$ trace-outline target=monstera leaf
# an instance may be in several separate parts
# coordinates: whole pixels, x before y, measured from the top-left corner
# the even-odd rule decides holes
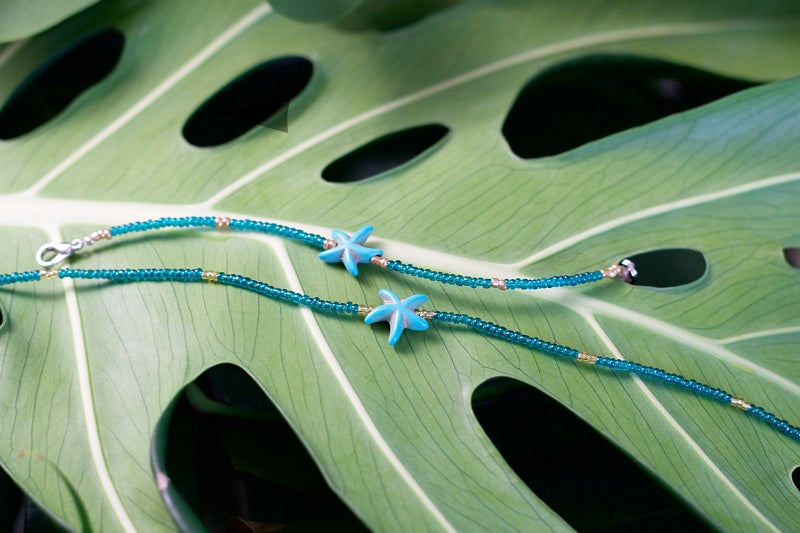
[[[678,287],[660,289],[607,282],[588,287],[526,293],[439,287],[365,266],[356,280],[339,267],[322,264],[306,246],[251,234],[168,232],[99,244],[70,263],[84,268],[199,267],[237,273],[328,299],[375,304],[382,286],[402,295],[426,292],[430,308],[467,313],[593,353],[631,358],[730,390],[797,424],[800,393],[800,279],[781,251],[800,245],[798,202],[800,195],[800,80],[800,12],[793,2],[683,2],[660,5],[576,0],[556,3],[465,2],[392,33],[354,33],[283,19],[262,2],[102,2],[32,40],[0,50],[0,101],[5,101],[55,49],[101,28],[114,28],[125,36],[124,52],[110,76],[80,94],[59,116],[25,134],[0,143],[2,272],[36,269],[34,253],[43,242],[75,238],[108,225],[155,217],[206,214],[264,218],[323,233],[374,224],[373,240],[389,257],[465,274],[516,277],[579,272],[605,266],[627,256],[659,249],[689,248],[702,254],[707,266],[701,279]],[[0,291],[4,319],[0,346],[0,462],[16,483],[52,514],[77,529],[161,531],[176,528],[151,467],[149,451],[156,424],[175,396],[200,373],[220,363],[234,363],[252,376],[291,424],[335,490],[369,527],[379,530],[562,530],[569,526],[522,483],[489,441],[470,410],[474,388],[496,375],[516,378],[553,396],[632,456],[717,526],[733,531],[800,529],[800,494],[789,476],[800,461],[800,444],[738,411],[659,384],[560,361],[455,327],[436,325],[387,346],[386,329],[339,316],[324,316],[233,289],[209,284],[54,282],[7,286]],[[768,83],[552,157],[516,157],[501,132],[506,115],[528,79],[589,55],[648,57],[738,79]],[[258,63],[286,57],[304,58],[314,66],[309,83],[288,107],[287,130],[258,126],[236,140],[211,147],[193,146],[181,134],[187,119],[217,90]],[[373,179],[335,183],[320,177],[331,162],[386,135],[433,123],[448,133],[419,157]]]

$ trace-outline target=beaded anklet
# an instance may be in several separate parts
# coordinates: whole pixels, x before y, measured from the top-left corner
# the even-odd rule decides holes
[[[43,245],[37,252],[37,260],[43,267],[50,267],[100,240],[135,232],[140,232],[165,228],[209,228],[221,230],[248,231],[272,235],[301,242],[324,250],[318,254],[324,262],[335,263],[341,262],[354,277],[358,275],[358,263],[370,263],[391,271],[449,285],[466,286],[474,288],[518,289],[529,290],[579,285],[598,281],[605,278],[619,278],[627,282],[633,282],[637,274],[634,263],[626,259],[608,268],[572,275],[563,275],[534,279],[519,278],[511,279],[473,277],[434,271],[384,257],[382,250],[363,246],[374,228],[365,225],[350,236],[339,230],[333,230],[331,239],[298,229],[273,223],[246,219],[234,219],[226,217],[191,217],[163,217],[159,219],[129,223],[94,232],[81,239],[76,239],[69,242],[54,242]]]
[[[344,303],[324,300],[277,287],[242,276],[199,269],[73,269],[65,267],[58,270],[40,270],[0,275],[0,286],[46,279],[100,279],[115,282],[140,282],[155,281],[178,282],[212,282],[243,289],[277,300],[307,307],[313,311],[357,316],[366,315],[364,322],[388,321],[390,326],[389,344],[395,344],[404,329],[425,330],[429,327],[428,321],[447,324],[462,325],[482,334],[556,357],[589,364],[611,370],[633,374],[697,393],[702,396],[737,408],[800,443],[800,428],[794,426],[759,407],[720,389],[653,367],[626,360],[621,360],[583,353],[575,349],[546,341],[464,314],[436,311],[425,311],[417,308],[428,300],[425,295],[417,294],[402,300],[390,291],[383,289],[378,293],[384,303],[377,307],[364,306],[350,302]]]

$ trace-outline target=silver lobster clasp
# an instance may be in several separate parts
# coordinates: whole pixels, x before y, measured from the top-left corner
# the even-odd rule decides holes
[[[49,267],[59,263],[70,256],[76,249],[71,242],[51,242],[41,246],[38,250],[36,255],[36,259],[39,264],[44,267]]]

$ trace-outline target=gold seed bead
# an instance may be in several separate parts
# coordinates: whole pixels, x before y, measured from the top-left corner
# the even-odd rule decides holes
[[[48,280],[55,279],[58,277],[58,270],[41,270],[39,271],[40,275],[40,278],[44,280]]]
[[[638,275],[635,265],[630,259],[624,259],[618,264],[612,265],[607,269],[600,270],[604,278],[618,278],[627,283],[633,283],[634,280]]]
[[[91,241],[92,243],[97,241],[101,239],[110,239],[111,237],[109,230],[105,229],[104,230],[100,230],[93,232],[87,237],[84,238],[85,241]]]
[[[731,400],[731,405],[746,411],[750,409],[751,408],[751,404],[743,399],[739,398],[735,398]]]
[[[618,265],[613,265],[606,269],[601,270],[603,277],[612,279],[617,278],[629,283],[633,281],[633,279],[628,269],[624,265],[616,264]]]
[[[370,263],[371,263],[383,268],[386,268],[388,261],[388,259],[382,256],[378,255],[370,258]]]
[[[432,318],[434,316],[435,312],[422,310],[417,310],[416,309],[415,314],[421,317],[421,318],[428,319]]]
[[[363,314],[365,315],[370,313],[374,308],[370,306],[359,306],[358,308],[358,312],[359,314]]]
[[[334,248],[338,246],[338,242],[334,240],[330,239],[327,239],[324,241],[323,248],[327,250]]]
[[[228,217],[217,217],[215,223],[216,228],[219,229],[229,229],[231,221],[232,220]]]
[[[579,353],[577,357],[577,361],[583,362],[589,364],[595,364],[597,359],[597,356],[580,352]]]
[[[218,282],[219,272],[215,271],[203,271],[201,278],[202,280],[212,282]]]
[[[494,288],[501,290],[506,290],[507,288],[505,280],[498,278],[491,278],[491,287]]]
[[[606,269],[602,269],[601,271],[604,278],[615,278],[619,276],[624,268],[620,265],[615,264]]]

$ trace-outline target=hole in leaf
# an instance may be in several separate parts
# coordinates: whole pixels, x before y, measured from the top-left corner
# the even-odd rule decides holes
[[[261,389],[245,372],[235,365],[223,364],[207,370],[183,391],[158,423],[153,441],[153,466],[158,479],[170,479],[169,483],[160,482],[166,505],[182,530],[197,530],[205,528],[210,531],[243,530],[270,531],[285,527],[289,529],[366,531],[364,526],[330,489],[313,460],[278,410]]]
[[[24,507],[25,498],[22,492],[4,470],[0,468],[0,531],[13,531],[17,515],[21,512]]]
[[[17,450],[15,454],[15,460],[32,460],[49,469],[58,477],[58,482],[68,491],[69,495],[63,499],[64,506],[62,512],[67,510],[74,503],[77,514],[77,522],[74,529],[69,528],[60,518],[51,514],[51,510],[41,507],[29,496],[23,493],[13,480],[4,470],[0,468],[0,531],[15,532],[53,532],[90,531],[89,519],[84,505],[75,487],[54,464],[36,452]]]
[[[628,56],[593,55],[559,64],[544,71],[527,82],[515,100],[503,124],[502,132],[513,153],[522,158],[532,158],[555,155],[617,132],[647,123],[674,113],[694,108],[741,90],[756,86],[754,82],[726,77],[689,67],[656,59]]]
[[[407,163],[433,148],[449,131],[448,127],[438,124],[428,124],[397,131],[380,137],[344,155],[326,166],[322,173],[322,178],[329,182],[345,183],[363,180],[388,171]]]
[[[793,470],[791,474],[791,478],[794,485],[797,490],[800,491],[800,466],[796,466]]]
[[[117,64],[122,53],[125,39],[122,33],[113,29],[104,29],[86,37],[54,55],[30,75],[11,95],[0,111],[0,139],[7,140],[14,139],[32,131],[46,123],[59,114],[84,91],[95,85],[108,76]]]
[[[784,258],[790,265],[796,268],[800,268],[800,247],[788,247],[783,249]]]
[[[607,441],[594,429],[558,402],[533,387],[511,378],[494,378],[480,385],[473,393],[472,408],[478,421],[507,463],[532,491],[576,530],[596,532],[637,531],[705,531],[711,529],[680,500],[630,458]]]
[[[46,511],[41,508],[32,500],[26,496],[20,505],[12,527],[2,531],[17,532],[38,532],[61,533],[69,533],[76,530],[70,529],[65,525],[54,520]],[[83,531],[90,531],[87,522]]]
[[[705,259],[702,253],[695,250],[684,248],[674,248],[672,249],[660,249],[641,253],[628,258],[635,264],[638,274],[633,283],[638,286],[646,286],[662,288],[684,285],[695,281],[702,277],[706,270],[707,266]]]
[[[183,126],[182,135],[187,142],[198,147],[209,147],[221,145],[237,138],[259,125],[282,131],[288,131],[287,120],[288,106],[307,86],[313,73],[313,65],[308,59],[297,56],[287,56],[266,61],[243,73],[214,94],[192,113]]]

